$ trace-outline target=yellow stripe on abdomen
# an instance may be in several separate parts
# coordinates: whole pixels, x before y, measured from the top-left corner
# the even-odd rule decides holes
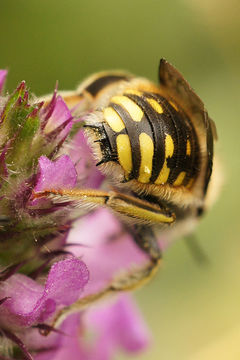
[[[176,180],[174,181],[173,186],[180,186],[182,183],[186,175],[186,173],[187,172],[184,171],[180,172]]]
[[[173,140],[171,136],[167,134],[165,140],[165,158],[163,166],[160,172],[158,177],[155,182],[155,184],[163,184],[167,182],[170,172],[170,168],[167,167],[167,159],[168,157],[172,157],[174,152],[174,145]]]
[[[117,136],[116,141],[119,164],[123,167],[125,174],[126,179],[128,179],[128,177],[132,170],[132,155],[131,146],[129,138],[130,137],[126,134],[121,134]]]
[[[127,110],[133,121],[140,122],[142,119],[144,114],[141,108],[133,101],[127,97],[125,96],[114,96],[110,101],[121,106],[126,110]]]
[[[186,154],[190,156],[191,154],[191,144],[189,139],[187,140],[186,149]]]
[[[147,101],[151,106],[157,113],[161,114],[163,113],[163,109],[161,105],[154,99],[150,98],[147,98]]]
[[[106,107],[108,108],[105,108],[103,113],[105,121],[107,122],[111,129],[115,132],[119,132],[125,128],[125,125],[123,121],[116,111],[112,108],[110,107]]]
[[[139,137],[140,150],[141,156],[141,165],[140,165],[138,181],[142,183],[148,183],[152,173],[152,163],[154,151],[154,145],[152,140],[150,136],[145,133],[141,133]]]

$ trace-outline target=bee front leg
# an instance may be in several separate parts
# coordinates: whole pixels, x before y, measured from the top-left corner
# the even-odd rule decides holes
[[[50,189],[42,192],[34,193],[33,198],[50,197],[55,202],[67,202],[72,203],[74,207],[80,207],[86,204],[105,207],[109,208],[126,220],[126,223],[131,222],[149,225],[166,224],[172,224],[175,220],[175,214],[159,204],[152,203],[146,200],[140,199],[134,196],[125,194],[119,192],[113,191],[106,192],[98,190],[86,189],[76,189],[68,190],[62,189],[60,190]]]

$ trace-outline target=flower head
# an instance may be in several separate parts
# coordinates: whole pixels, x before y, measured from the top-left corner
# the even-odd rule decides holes
[[[2,102],[0,117],[1,130],[0,135],[0,173],[1,177],[0,184],[0,202],[1,218],[4,223],[0,229],[0,254],[1,264],[6,266],[10,263],[34,256],[38,245],[45,240],[56,237],[56,232],[60,230],[58,219],[65,217],[64,221],[59,221],[63,226],[67,221],[64,210],[56,212],[47,205],[41,210],[30,200],[34,187],[40,187],[48,178],[48,181],[54,180],[55,184],[59,186],[66,183],[75,184],[77,176],[73,163],[66,157],[58,157],[60,149],[72,126],[72,115],[61,98],[56,96],[56,91],[49,104],[43,108],[43,102],[35,102],[29,98],[29,93],[23,81],[14,92]],[[49,164],[51,158],[53,165],[59,173],[49,173]],[[39,211],[48,212],[48,216],[38,217]],[[11,237],[11,248],[6,249],[5,244]],[[37,238],[37,246],[33,247],[28,244],[34,243]],[[47,126],[50,122],[51,127]]]
[[[99,290],[112,280],[119,271],[146,260],[144,256],[131,240],[131,236],[122,231],[121,224],[108,210],[99,209],[93,212],[82,209],[74,209],[70,203],[52,201],[50,197],[37,198],[34,194],[50,189],[99,188],[104,180],[103,174],[96,168],[92,152],[81,129],[81,121],[74,117],[61,97],[55,90],[51,100],[47,102],[39,101],[30,95],[23,81],[11,95],[0,97],[0,336],[6,341],[6,346],[0,349],[0,356],[17,359],[23,358],[40,360],[47,359],[65,359],[76,351],[79,359],[100,360],[108,360],[119,347],[131,352],[142,349],[148,343],[148,334],[131,301],[123,297],[104,304],[100,307],[68,316],[59,328],[53,328],[51,324],[56,312],[82,298]],[[4,86],[6,71],[1,70],[0,75],[0,94]],[[93,334],[91,342],[87,341],[89,332]]]

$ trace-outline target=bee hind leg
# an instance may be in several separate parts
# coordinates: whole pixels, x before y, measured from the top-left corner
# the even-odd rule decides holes
[[[110,284],[109,284],[101,290],[97,292],[81,298],[71,305],[64,308],[58,312],[53,321],[50,328],[53,329],[60,325],[65,318],[72,313],[78,312],[84,309],[93,303],[110,295],[118,292],[135,290],[149,281],[156,273],[160,264],[161,258],[161,251],[151,229],[145,226],[138,226],[130,231],[136,243],[150,258],[145,265],[134,269],[131,271],[127,271],[113,279]],[[52,330],[43,334],[48,335]]]
[[[132,196],[116,192],[105,192],[97,190],[50,190],[35,194],[35,197],[50,196],[54,199],[58,200],[62,197],[67,201],[85,202],[99,206],[104,206],[111,209],[115,212],[124,216],[127,216],[139,221],[146,222],[146,225],[138,224],[128,228],[136,244],[148,257],[148,259],[143,266],[134,268],[133,270],[128,270],[119,276],[116,277],[100,291],[96,293],[88,295],[80,299],[73,304],[64,308],[58,312],[53,322],[52,327],[59,325],[70,313],[78,312],[93,303],[111,294],[122,291],[129,291],[140,287],[151,279],[158,269],[161,259],[161,252],[153,231],[150,225],[157,224],[171,224],[175,219],[175,215],[162,206],[150,203]]]
[[[162,257],[160,249],[156,238],[151,228],[147,226],[141,225],[135,225],[134,228],[129,230],[135,242],[140,249],[148,256],[149,260],[144,266],[136,268],[134,270],[127,273],[122,276],[117,278],[111,283],[110,287],[112,292],[121,291],[127,291],[134,290],[140,287],[146,283],[150,281],[157,271]]]

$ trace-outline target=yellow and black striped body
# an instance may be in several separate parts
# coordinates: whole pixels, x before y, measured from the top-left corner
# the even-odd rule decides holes
[[[132,90],[127,90],[121,95],[112,97],[109,104],[103,111],[103,121],[102,125],[104,134],[101,144],[103,154],[105,154],[101,162],[115,161],[119,163],[123,169],[126,181],[134,179],[141,183],[158,185],[167,184],[174,186],[190,186],[197,175],[199,158],[199,148],[196,134],[191,122],[186,115],[160,95],[156,93]]]
[[[107,180],[119,191],[126,194],[131,194],[142,199],[163,204],[169,208],[176,206],[182,214],[186,211],[200,213],[197,209],[202,209],[212,171],[213,153],[213,140],[216,136],[213,122],[209,119],[202,102],[177,70],[164,60],[161,60],[159,70],[160,87],[143,78],[138,78],[124,72],[104,72],[92,75],[82,83],[73,95],[81,102],[80,115],[86,114],[85,121],[86,133],[101,171],[107,176]],[[149,200],[147,196],[154,197]],[[178,212],[175,207],[173,212]]]

